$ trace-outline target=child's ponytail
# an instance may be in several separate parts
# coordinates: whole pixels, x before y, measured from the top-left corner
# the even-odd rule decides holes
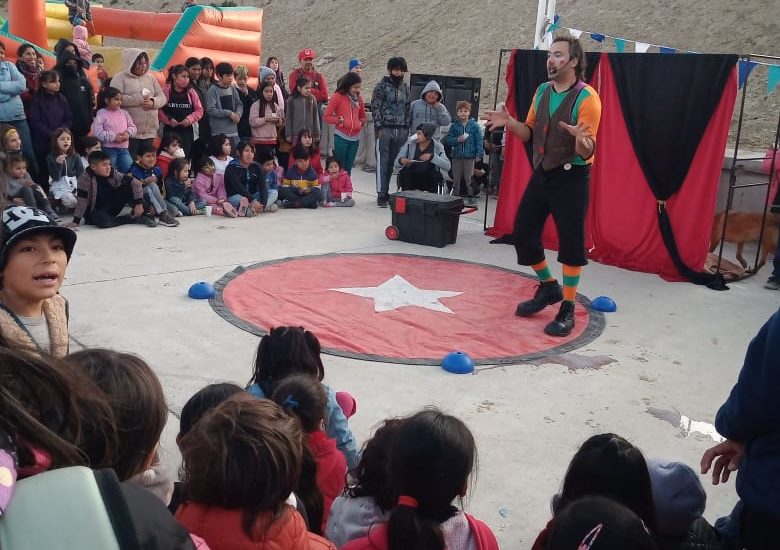
[[[388,524],[388,550],[444,550],[446,545],[440,525],[460,512],[451,504],[456,497],[465,495],[468,479],[475,463],[476,449],[473,435],[461,420],[434,409],[427,409],[403,420],[394,439],[389,458],[390,483],[398,497],[397,504],[391,513]]]

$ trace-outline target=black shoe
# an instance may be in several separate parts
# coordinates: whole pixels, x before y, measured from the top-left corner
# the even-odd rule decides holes
[[[387,195],[381,195],[377,197],[377,203],[378,207],[383,208],[387,208],[388,206],[388,199]]]
[[[533,298],[518,304],[516,311],[517,316],[525,317],[533,315],[539,312],[549,305],[552,305],[563,300],[562,288],[556,280],[541,283],[540,283]]]
[[[562,301],[559,311],[554,320],[547,324],[544,330],[545,333],[552,336],[561,337],[568,336],[574,327],[575,326],[574,311],[575,306],[574,302],[566,301]]]

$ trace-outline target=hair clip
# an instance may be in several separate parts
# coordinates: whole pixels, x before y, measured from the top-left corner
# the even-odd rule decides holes
[[[300,404],[297,400],[293,399],[292,395],[288,395],[285,399],[281,404],[281,406],[287,408],[296,409]]]
[[[397,503],[400,506],[404,506],[412,508],[416,508],[419,506],[419,502],[414,497],[407,495],[399,495]]]
[[[600,533],[603,528],[603,524],[600,523],[587,533],[579,545],[577,550],[590,550],[595,542]]]

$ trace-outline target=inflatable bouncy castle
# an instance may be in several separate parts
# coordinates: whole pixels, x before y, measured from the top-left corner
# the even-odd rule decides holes
[[[109,60],[110,48],[100,48],[104,36],[162,43],[158,53],[151,60],[151,69],[160,74],[172,64],[182,63],[189,57],[209,57],[217,63],[222,61],[248,66],[252,80],[256,79],[260,63],[263,13],[261,9],[250,7],[216,8],[208,6],[193,6],[180,13],[152,13],[108,8],[93,4],[91,10],[93,19],[87,26],[90,33],[89,42]],[[9,0],[9,18],[0,28],[0,41],[6,45],[7,58],[13,58],[17,47],[24,42],[35,44],[44,56],[47,67],[54,64],[53,46],[59,38],[72,39],[72,27],[68,21],[68,8],[62,3],[39,0]]]

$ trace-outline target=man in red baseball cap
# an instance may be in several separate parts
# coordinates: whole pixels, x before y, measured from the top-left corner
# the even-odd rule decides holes
[[[320,147],[321,153],[326,156],[331,155],[332,143],[333,127],[327,124],[323,128],[323,114],[329,98],[329,94],[326,81],[324,76],[314,70],[314,61],[315,53],[313,49],[309,48],[304,48],[298,53],[299,67],[292,70],[289,76],[289,84],[291,93],[295,90],[297,79],[302,76],[306,77],[311,83],[312,88],[311,91],[318,105],[319,119],[322,143],[315,143],[315,147]]]

